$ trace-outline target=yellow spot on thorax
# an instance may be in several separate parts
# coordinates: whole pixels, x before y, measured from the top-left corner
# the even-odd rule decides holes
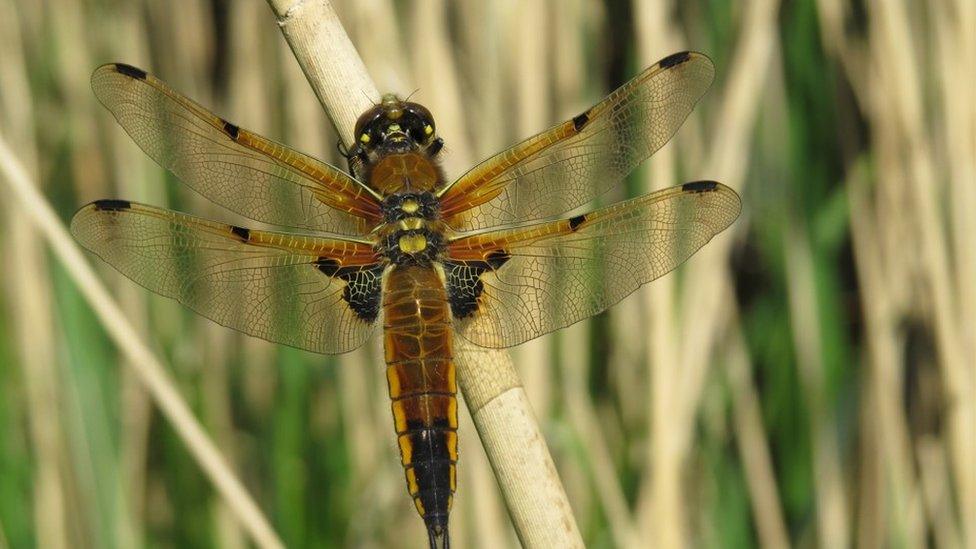
[[[400,220],[398,224],[402,230],[417,230],[421,229],[426,225],[425,221],[421,218],[415,217],[411,217]]]
[[[399,247],[402,252],[412,254],[425,250],[427,243],[426,237],[422,234],[408,234],[400,237],[399,240]]]
[[[412,199],[405,199],[401,206],[402,211],[409,214],[416,213],[419,209],[419,204],[416,200]]]

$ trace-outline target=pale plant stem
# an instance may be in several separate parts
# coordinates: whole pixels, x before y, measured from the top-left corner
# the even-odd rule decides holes
[[[805,403],[809,413],[813,453],[813,472],[818,481],[814,486],[816,502],[817,526],[821,547],[842,548],[850,545],[848,516],[837,435],[831,428],[835,423],[826,394],[823,354],[813,258],[810,241],[793,220],[785,224],[784,254],[786,259],[790,319],[801,383],[804,388]]]
[[[58,549],[70,546],[67,518],[66,485],[59,470],[65,449],[58,370],[56,355],[54,310],[48,290],[50,286],[49,271],[39,235],[15,204],[5,204],[2,210],[6,215],[5,225],[4,256],[17,259],[8,263],[7,296],[10,307],[11,325],[23,381],[33,464],[32,505],[38,545]],[[25,53],[22,48],[17,11],[11,3],[3,2],[0,6],[0,82],[4,83],[0,97],[0,131],[12,138],[27,166],[36,171],[37,161],[35,130],[32,119],[34,107],[27,79]]]
[[[49,243],[55,255],[64,266],[106,330],[109,336],[129,359],[132,366],[191,453],[257,545],[262,547],[277,548],[283,545],[255,503],[229,468],[217,448],[193,415],[160,362],[143,342],[85,259],[58,216],[38,190],[5,141],[0,138],[0,171],[10,190],[22,209]]]
[[[675,327],[678,323],[674,300],[676,278],[673,274],[662,278],[641,291],[645,306],[651,314],[649,342],[646,346],[650,388],[649,407],[650,441],[648,455],[648,473],[640,494],[639,516],[647,518],[640,521],[642,536],[645,542],[656,540],[666,547],[686,546],[685,504],[682,489],[682,462],[674,451],[676,440],[674,429],[680,426],[671,421],[670,411],[675,407],[673,388],[678,377],[678,362]],[[672,29],[676,27],[668,15],[672,13],[672,2],[635,2],[638,47],[643,67],[680,48],[676,44],[681,40]],[[675,185],[675,147],[669,144],[655,154],[645,184],[646,190],[651,191]]]
[[[730,321],[730,332],[725,371],[732,395],[732,419],[736,435],[736,440],[749,491],[758,539],[761,547],[786,549],[791,545],[783,513],[768,441],[764,426],[759,395],[752,379],[751,362],[737,311],[733,311]]]
[[[582,541],[566,497],[531,407],[507,353],[477,348],[457,337],[455,345],[459,384],[505,499],[511,517],[522,544],[527,547],[582,547]],[[331,3],[325,0],[268,0],[280,27],[312,87],[347,147],[352,143],[352,130],[359,115],[370,107],[379,94],[355,48],[343,28]]]

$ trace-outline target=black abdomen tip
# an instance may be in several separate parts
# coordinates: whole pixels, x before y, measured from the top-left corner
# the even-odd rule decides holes
[[[131,209],[131,202],[126,200],[112,199],[102,199],[94,202],[93,204],[96,210],[101,211],[116,211]]]
[[[683,51],[668,56],[661,60],[659,63],[662,68],[669,68],[678,65],[687,61],[690,57],[690,51]]]
[[[147,72],[134,66],[122,63],[117,63],[114,65],[116,71],[127,76],[140,80],[145,80],[147,76]]]

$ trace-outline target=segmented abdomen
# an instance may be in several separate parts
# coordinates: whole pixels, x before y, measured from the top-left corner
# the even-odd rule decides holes
[[[433,267],[409,266],[394,266],[388,277],[383,302],[385,318],[384,337],[388,381],[396,432],[409,491],[421,516],[429,527],[439,528],[445,526],[456,486],[457,437],[457,407],[455,369],[453,363],[449,307],[443,283]]]

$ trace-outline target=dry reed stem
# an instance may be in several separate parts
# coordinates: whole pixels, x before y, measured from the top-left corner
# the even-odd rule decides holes
[[[954,503],[944,445],[944,441],[931,436],[925,436],[915,443],[915,451],[919,466],[921,490],[924,498],[928,519],[931,525],[935,546],[942,548],[963,548],[960,532],[955,522]]]
[[[58,369],[55,353],[53,306],[48,289],[50,285],[49,272],[40,239],[24,213],[11,204],[4,204],[9,247],[4,252],[4,256],[17,259],[8,263],[7,298],[12,308],[11,314],[14,339],[24,382],[32,457],[34,462],[32,493],[33,516],[38,545],[57,549],[69,546],[65,486],[60,470],[64,444]],[[13,6],[5,1],[0,7],[0,81],[4,84],[0,97],[0,134],[9,136],[33,172],[37,167],[36,139],[32,117],[34,107],[27,79],[27,65],[21,43],[17,13]]]
[[[582,542],[547,448],[522,387],[506,353],[473,348],[458,337],[456,343],[459,384],[501,488],[520,539],[525,547],[582,546]],[[359,114],[371,106],[370,98],[378,97],[377,91],[330,3],[325,0],[267,0],[278,19],[279,25],[308,79],[346,145],[352,144],[351,131]],[[348,92],[359,89],[362,94]]]
[[[38,190],[5,141],[0,138],[0,169],[11,193],[35,226],[43,235],[105,328],[109,336],[127,356],[174,429],[187,446],[190,452],[257,544],[262,547],[282,547],[283,545],[240,482],[233,474],[216,447],[192,414],[163,367],[125,318],[120,309],[84,258],[57,215]]]
[[[683,490],[682,461],[679,454],[674,451],[676,440],[670,415],[675,406],[676,393],[672,390],[679,375],[677,336],[675,328],[679,323],[675,308],[676,276],[670,275],[658,280],[642,291],[644,305],[650,313],[650,330],[646,361],[648,366],[651,397],[648,401],[648,415],[651,427],[647,470],[638,507],[642,537],[644,541],[658,540],[664,547],[676,547],[687,544],[687,539]],[[682,39],[673,30],[676,26],[670,17],[674,7],[671,1],[634,3],[637,32],[636,39],[642,66],[650,65],[670,52],[683,50]],[[665,146],[654,155],[645,185],[648,192],[677,184],[675,174],[676,155],[674,146]]]
[[[744,21],[739,33],[740,42],[729,65],[732,71],[721,94],[721,105],[713,127],[710,153],[703,176],[720,180],[734,188],[742,187],[751,142],[750,138],[770,66],[776,50],[775,28],[779,2],[775,0],[751,0],[745,7]],[[716,313],[732,296],[723,291],[719,281],[729,276],[725,260],[734,241],[728,234],[713,240],[688,263],[687,281],[680,305],[687,312],[681,325],[681,376],[678,381],[675,412],[676,452],[686,456],[693,430],[692,424],[700,399],[708,361],[718,333],[720,317]]]
[[[118,545],[123,546],[136,546],[144,540],[145,528],[144,524],[149,446],[150,421],[153,414],[153,403],[131,364],[125,363],[119,372],[120,408],[126,411],[120,419],[119,461],[122,472],[123,505],[119,511],[127,514],[126,526],[119,529]],[[133,200],[156,203],[164,189],[158,168],[144,153],[133,154],[131,140],[121,131],[111,126],[107,138],[109,160],[116,175],[115,188],[108,196],[124,196]],[[109,47],[113,57],[144,66],[149,56],[144,23],[137,6],[126,5],[98,20],[98,36],[112,36]],[[142,337],[148,334],[148,306],[146,291],[114,270],[110,279],[125,315]],[[87,189],[86,197],[107,196],[98,190]],[[90,60],[87,65],[92,66],[98,64]]]
[[[565,329],[563,344],[564,351],[562,361],[564,401],[568,403],[566,412],[580,440],[586,440],[587,468],[592,478],[591,483],[606,517],[614,546],[624,548],[641,548],[638,532],[615,470],[612,455],[606,444],[596,411],[587,391],[586,348],[588,325],[578,324]]]
[[[879,174],[885,181],[888,175],[907,174],[907,192],[913,205],[910,213],[915,217],[922,276],[927,295],[922,298],[931,310],[939,361],[943,377],[946,402],[951,403],[947,411],[947,424],[961,517],[976,517],[976,378],[976,362],[965,357],[958,306],[950,273],[952,269],[939,198],[944,191],[941,178],[936,177],[932,146],[926,131],[923,81],[921,73],[927,59],[914,43],[909,15],[901,4],[880,2],[872,5],[870,11],[872,52],[881,77],[872,96],[882,102],[874,112],[879,125],[891,133],[889,162],[881,162]],[[976,528],[971,520],[963,519],[966,542],[976,543]]]
[[[886,291],[885,266],[876,239],[879,230],[872,226],[872,210],[868,205],[868,190],[864,170],[859,164],[851,170],[846,184],[851,213],[851,229],[855,258],[865,311],[868,352],[868,381],[872,394],[864,413],[872,419],[870,427],[875,432],[865,438],[877,444],[863,448],[862,453],[876,453],[879,487],[878,497],[863,503],[872,506],[884,506],[890,501],[891,509],[868,510],[862,508],[862,513],[876,514],[873,522],[868,522],[876,531],[859,533],[859,539],[876,541],[883,544],[886,540],[883,527],[889,517],[892,524],[903,530],[902,535],[920,546],[922,538],[919,502],[912,471],[907,422],[901,407],[902,381],[898,366],[902,360],[896,326],[890,322],[895,315],[890,291]]]
[[[786,548],[790,546],[790,540],[783,514],[767,438],[763,422],[759,396],[752,379],[750,359],[737,311],[733,311],[730,321],[730,341],[724,368],[731,391],[733,419],[737,445],[741,457],[760,546],[770,548]]]
[[[821,546],[835,548],[848,546],[850,541],[847,505],[837,435],[832,429],[836,422],[825,393],[825,365],[823,354],[813,256],[809,239],[792,218],[787,218],[783,250],[786,260],[786,275],[790,316],[798,369],[810,420],[813,474],[817,481],[814,485],[817,527]]]
[[[669,420],[662,433],[655,435],[655,441],[666,445],[654,451],[671,453],[658,457],[652,474],[664,482],[682,478],[683,468],[694,431],[694,418],[699,405],[710,356],[716,342],[722,316],[717,313],[734,298],[720,282],[729,276],[724,262],[733,240],[727,235],[715,239],[688,262],[687,273],[688,280],[678,305],[685,313],[680,324],[680,347],[677,354],[679,364],[671,386],[673,407],[668,410]],[[711,154],[704,164],[706,171],[694,175],[720,180],[734,188],[741,188],[749,155],[750,137],[770,64],[776,50],[775,29],[778,0],[752,0],[745,5],[743,23],[739,31],[740,42],[729,65],[733,69],[724,90],[712,90],[720,95],[722,103],[713,130]],[[674,486],[662,485],[659,490],[673,505],[683,510],[682,492]],[[668,519],[655,520],[676,520],[673,511],[661,505],[659,513]],[[671,532],[670,536],[680,538],[683,534]]]
[[[868,212],[876,211],[877,221],[862,229],[862,241],[880,234],[883,245],[877,258],[861,263],[884,273],[869,278],[879,289],[861,287],[864,293],[873,292],[895,301],[879,312],[866,307],[868,327],[894,347],[901,345],[900,324],[906,314],[925,319],[935,333],[947,407],[946,435],[960,517],[976,516],[976,374],[976,346],[973,314],[974,280],[965,273],[972,272],[974,256],[971,245],[972,210],[976,205],[972,182],[976,169],[976,128],[970,82],[975,75],[972,62],[976,49],[971,28],[976,19],[976,9],[971,2],[929,3],[936,49],[931,52],[916,35],[926,27],[918,25],[918,13],[908,14],[900,3],[870,3],[868,44],[844,36],[845,20],[835,14],[828,24],[844,48],[834,52],[847,71],[860,106],[872,127],[878,167],[877,199],[862,201]],[[945,159],[935,156],[939,137],[926,135],[927,96],[923,86],[930,82],[941,92]],[[854,79],[857,71],[848,60],[870,58],[873,73],[870,78]],[[976,525],[970,520],[961,521],[962,544],[976,544]],[[882,369],[890,358],[898,358],[896,349],[887,356],[876,353],[875,364]],[[908,461],[901,469],[910,474],[911,452],[893,461]],[[942,199],[947,197],[949,222],[943,225]],[[938,173],[937,161],[948,161],[948,173]],[[900,404],[895,398],[899,387],[890,387],[894,407]],[[870,244],[865,244],[862,253],[874,253]],[[890,489],[901,492],[899,484]]]

